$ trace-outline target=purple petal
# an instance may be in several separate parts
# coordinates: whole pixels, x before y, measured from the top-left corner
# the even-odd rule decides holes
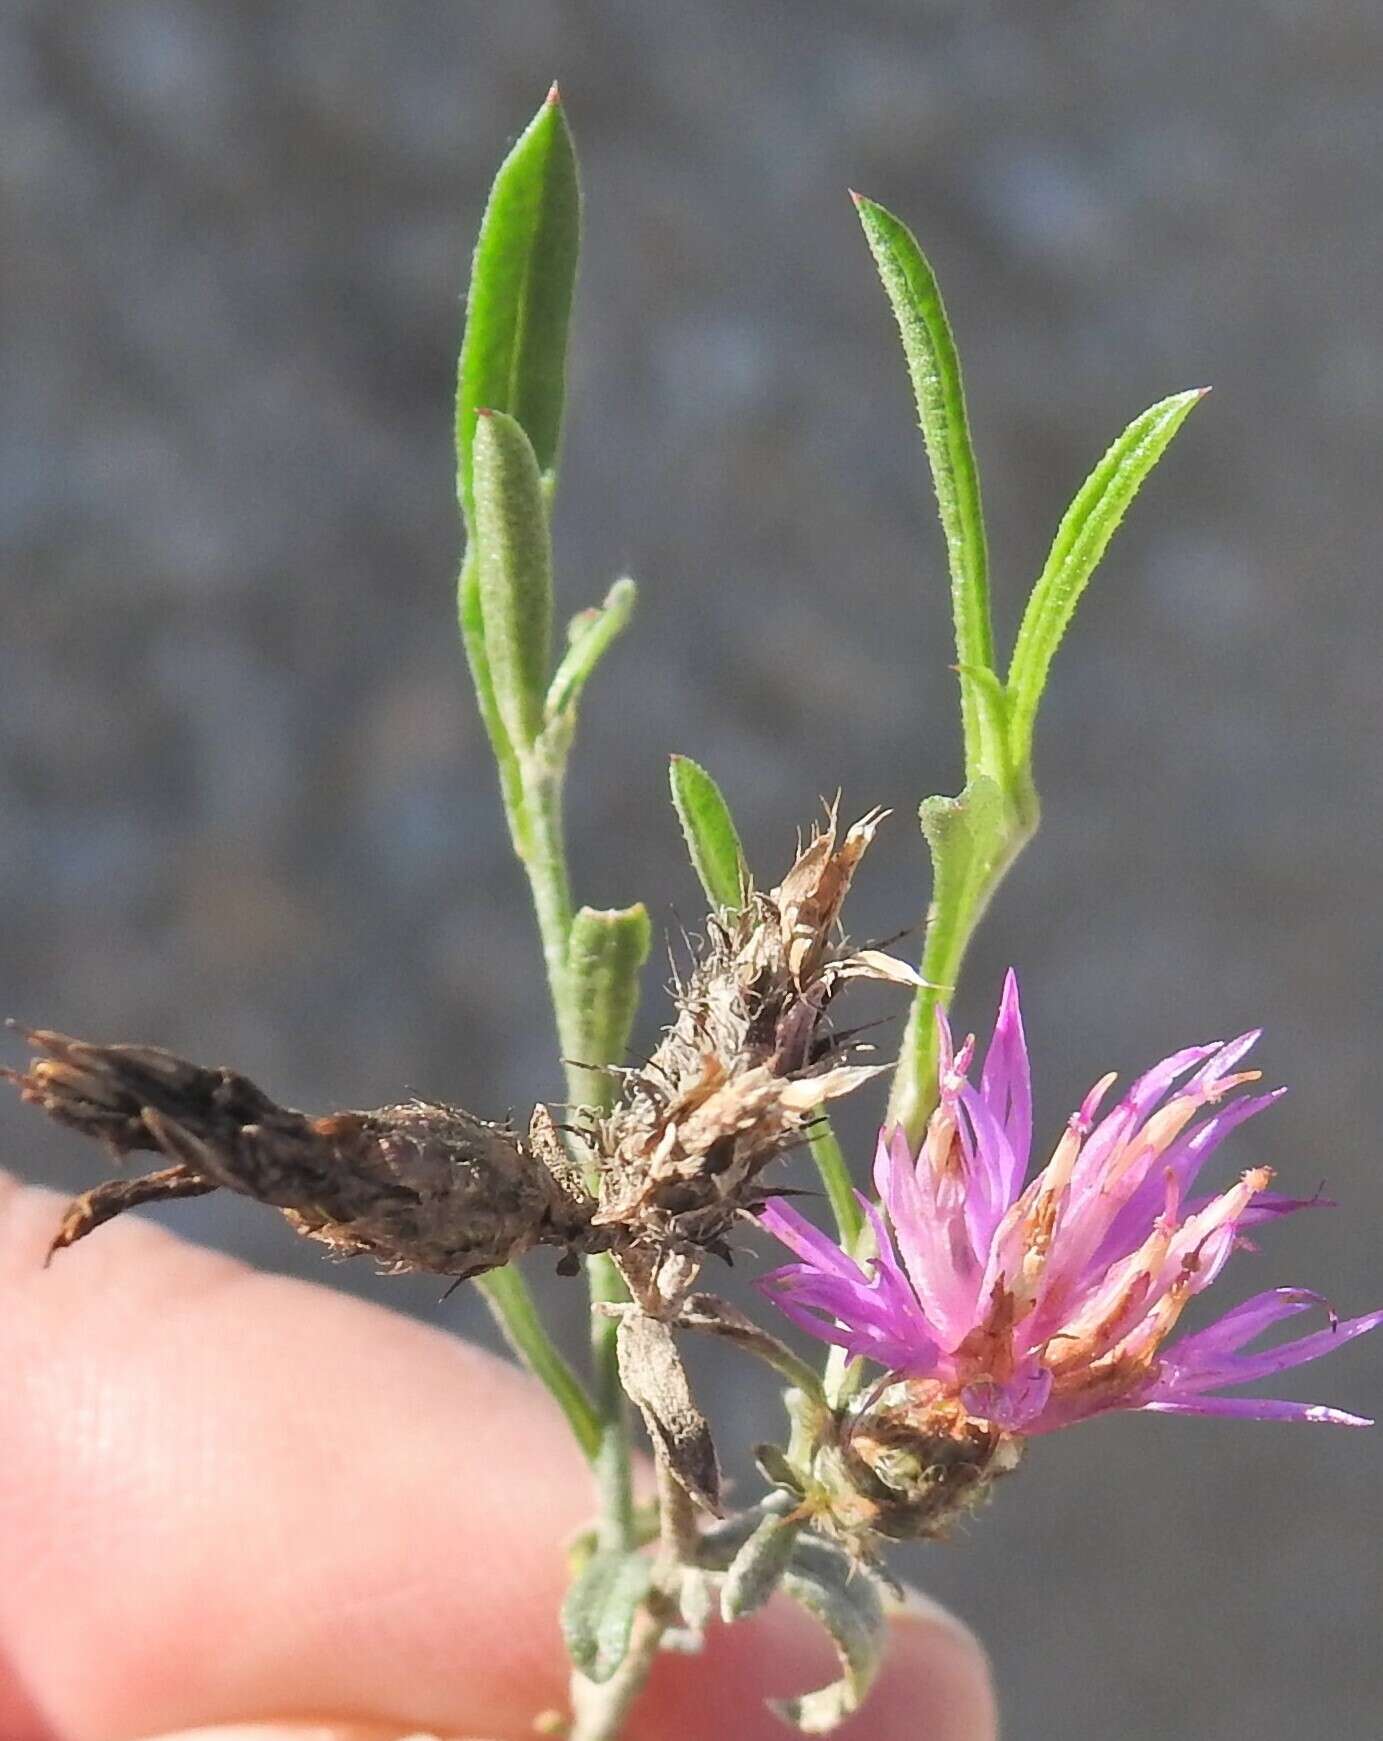
[[[981,1273],[974,1260],[965,1221],[963,1199],[953,1206],[941,1202],[926,1156],[918,1163],[911,1158],[902,1132],[895,1132],[887,1141],[881,1132],[874,1179],[896,1237],[898,1251],[912,1290],[944,1346],[954,1349],[972,1327],[976,1293]]]
[[[867,1272],[836,1244],[780,1199],[774,1199],[758,1216],[765,1228],[806,1261],[776,1270],[757,1284],[793,1322],[815,1335],[848,1348],[854,1355],[867,1355],[894,1369],[915,1373],[931,1370],[938,1350],[932,1328],[897,1261],[887,1227],[875,1208],[861,1198],[879,1249]]]
[[[1254,1029],[1240,1035],[1216,1048],[1213,1055],[1185,1086],[1186,1092],[1199,1093],[1214,1088],[1238,1064],[1261,1037],[1262,1029]]]
[[[952,1033],[946,1010],[939,1003],[934,1010],[938,1036],[938,1076],[943,1081],[951,1073],[954,1066],[955,1053]]]
[[[1211,1155],[1234,1129],[1271,1105],[1285,1090],[1233,1102],[1184,1134],[1169,1147],[1117,1216],[1093,1259],[1092,1268],[1107,1267],[1142,1244],[1156,1217],[1164,1210],[1167,1172],[1172,1171],[1181,1190],[1188,1190]],[[1206,1206],[1214,1197],[1206,1197],[1183,1207],[1183,1215],[1188,1217]],[[1258,1199],[1238,1225],[1253,1225],[1269,1217],[1252,1213]]]
[[[1164,1362],[1178,1371],[1202,1361],[1208,1356],[1216,1359],[1241,1347],[1279,1321],[1315,1306],[1328,1307],[1324,1297],[1305,1289],[1279,1288],[1262,1292],[1245,1301],[1205,1328],[1182,1338],[1167,1350]]]
[[[814,1311],[845,1328],[870,1333],[892,1334],[893,1318],[886,1304],[864,1289],[798,1266],[790,1266],[762,1278],[762,1286],[779,1302],[788,1302],[797,1309]]]
[[[1140,1121],[1147,1116],[1181,1075],[1194,1065],[1216,1057],[1223,1049],[1219,1042],[1183,1049],[1168,1056],[1148,1070],[1134,1082],[1122,1104],[1134,1112]]]
[[[778,1310],[792,1322],[813,1336],[847,1348],[854,1339],[854,1332],[818,1315],[811,1307],[798,1303],[781,1283],[786,1272],[780,1271],[755,1280],[754,1286],[768,1296]]]
[[[969,1413],[1006,1431],[1028,1430],[1042,1412],[1050,1398],[1053,1382],[1051,1372],[1036,1362],[1031,1362],[1006,1383],[983,1379],[962,1389],[962,1402]]]
[[[918,1340],[933,1343],[937,1333],[927,1317],[920,1301],[897,1257],[889,1228],[878,1208],[857,1192],[858,1201],[875,1238],[876,1253],[870,1290],[885,1301],[896,1322],[907,1325]]]
[[[1305,1403],[1256,1398],[1193,1397],[1150,1401],[1137,1406],[1144,1411],[1241,1419],[1290,1421],[1358,1427],[1373,1426],[1374,1420],[1336,1409]]]
[[[847,1348],[852,1355],[871,1358],[890,1370],[917,1374],[932,1372],[938,1348],[918,1324],[915,1308],[911,1315],[894,1313],[888,1301],[866,1289],[797,1265],[759,1279],[755,1284],[793,1322],[812,1335]]]
[[[1335,1209],[1339,1205],[1319,1192],[1309,1198],[1295,1198],[1271,1191],[1260,1193],[1239,1220],[1239,1227],[1255,1226],[1303,1210],[1321,1208]]]
[[[1176,1387],[1196,1391],[1256,1381],[1323,1356],[1383,1323],[1383,1310],[1350,1319],[1304,1337],[1250,1355],[1222,1350],[1217,1357],[1203,1350],[1188,1363],[1183,1345],[1174,1345],[1166,1356],[1172,1371],[1171,1382]]]
[[[1182,1191],[1189,1191],[1205,1163],[1231,1132],[1275,1103],[1287,1092],[1283,1087],[1260,1095],[1247,1097],[1231,1102],[1181,1135],[1167,1150],[1163,1158],[1163,1167],[1174,1170]]]
[[[981,1094],[967,1083],[959,1094],[969,1141],[965,1145],[968,1162],[964,1206],[971,1247],[979,1258],[987,1253],[996,1227],[1011,1203],[1022,1180],[1017,1159],[1003,1127]]]
[[[1032,1130],[1032,1099],[1029,1055],[1024,1031],[1017,977],[1010,967],[1005,979],[998,1014],[982,1071],[981,1094],[1003,1130],[1016,1165],[1018,1182],[1026,1173],[1030,1154]],[[1016,1186],[1009,1191],[1007,1201],[1016,1193]]]
[[[1079,1195],[1101,1177],[1112,1154],[1152,1112],[1179,1076],[1196,1064],[1204,1062],[1220,1050],[1219,1043],[1182,1049],[1168,1056],[1136,1079],[1125,1096],[1099,1123],[1085,1140],[1072,1182],[1074,1195]]]
[[[759,1225],[811,1266],[831,1275],[862,1284],[865,1280],[864,1272],[839,1246],[781,1198],[774,1198],[756,1215]]]

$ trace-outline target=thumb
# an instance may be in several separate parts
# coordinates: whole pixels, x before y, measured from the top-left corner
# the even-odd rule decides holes
[[[889,1654],[879,1681],[858,1720],[876,1741],[997,1741],[999,1728],[996,1697],[987,1655],[975,1634],[933,1599],[909,1590],[906,1602],[893,1617]]]
[[[740,1741],[786,1741],[792,1731],[768,1709],[765,1700],[787,1697],[827,1683],[840,1671],[823,1629],[799,1608],[780,1596],[755,1618],[729,1627],[713,1627],[705,1657],[665,1655],[657,1662],[646,1697],[636,1705],[629,1725],[630,1741],[697,1741],[732,1733]],[[835,1731],[840,1741],[994,1741],[998,1732],[996,1702],[987,1658],[975,1635],[937,1602],[911,1591],[890,1615],[890,1639],[880,1674],[859,1712]]]
[[[711,1735],[791,1734],[761,1707],[764,1690],[794,1691],[829,1672],[811,1622],[790,1606],[774,1604],[761,1618],[715,1633],[714,1674],[698,1673],[696,1659],[662,1658],[646,1702],[635,1708],[630,1737],[699,1741]],[[843,1741],[855,1734],[873,1741],[998,1741],[996,1706],[987,1660],[975,1636],[937,1603],[912,1593],[891,1618],[892,1635],[885,1666],[863,1710],[837,1733]],[[294,1721],[183,1730],[155,1741],[443,1741],[406,1726]]]

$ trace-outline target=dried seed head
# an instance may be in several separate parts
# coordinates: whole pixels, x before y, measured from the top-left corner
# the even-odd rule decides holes
[[[368,1254],[384,1267],[468,1277],[504,1264],[537,1243],[573,1246],[587,1239],[592,1203],[569,1171],[560,1174],[535,1153],[535,1143],[455,1107],[421,1102],[316,1118],[279,1106],[244,1077],[228,1070],[207,1070],[154,1047],[92,1045],[41,1029],[25,1033],[38,1055],[24,1072],[6,1072],[19,1086],[22,1098],[62,1123],[103,1142],[118,1158],[133,1150],[159,1151],[172,1165],[135,1179],[104,1183],[71,1204],[53,1246],[69,1245],[112,1216],[140,1203],[227,1188],[278,1208],[300,1232],[327,1245],[336,1255]],[[548,1140],[539,1120],[538,1147]]]
[[[833,811],[779,884],[766,894],[752,893],[744,909],[710,918],[706,948],[685,983],[675,988],[676,1016],[645,1069],[630,1076],[618,1107],[592,1131],[591,1145],[601,1167],[597,1225],[619,1229],[624,1238],[647,1251],[715,1251],[723,1245],[738,1215],[761,1204],[759,1174],[780,1152],[798,1142],[812,1119],[829,1100],[852,1091],[876,1071],[851,1065],[829,1022],[828,1007],[842,982],[854,976],[914,983],[911,969],[876,951],[852,952],[841,937],[838,915],[854,873],[884,813],[875,811],[854,825],[838,844]]]

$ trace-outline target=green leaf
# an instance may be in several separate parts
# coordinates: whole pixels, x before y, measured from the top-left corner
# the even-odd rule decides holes
[[[618,1064],[624,1059],[639,998],[640,972],[651,948],[651,922],[642,903],[624,909],[602,910],[583,907],[574,915],[568,945],[568,971],[575,1026],[573,1064],[579,1067]],[[615,1084],[612,1075],[596,1067],[585,1072],[590,1082],[583,1103],[603,1108],[611,1103]]]
[[[637,589],[632,579],[625,577],[614,582],[601,606],[581,613],[573,619],[568,629],[568,648],[553,678],[545,700],[545,717],[548,722],[574,716],[587,681],[610,646],[628,624],[636,600]]]
[[[881,1665],[887,1638],[886,1618],[878,1584],[871,1574],[824,1540],[804,1536],[796,1542],[781,1588],[825,1627],[836,1649],[842,1671],[840,1679],[825,1687],[789,1700],[771,1701],[772,1708],[805,1734],[823,1734],[831,1731],[860,1707]]]
[[[531,441],[539,469],[550,479],[555,473],[560,443],[567,336],[579,248],[580,202],[575,153],[556,86],[504,161],[492,186],[474,255],[458,374],[456,425],[458,492],[468,531],[474,533],[473,459],[476,413],[481,407],[504,412],[518,420]]]
[[[614,1549],[598,1551],[589,1559],[568,1590],[562,1611],[562,1626],[571,1662],[589,1679],[598,1683],[607,1681],[619,1667],[627,1652],[634,1618],[650,1588],[650,1562],[641,1554]]]
[[[777,1589],[788,1569],[804,1521],[770,1509],[729,1563],[721,1590],[721,1616],[728,1624],[746,1618],[764,1606]]]
[[[932,856],[934,868],[933,901],[945,901],[955,883],[983,868],[983,855],[999,831],[1003,820],[1003,799],[991,781],[980,779],[970,784],[958,797],[933,796],[919,806],[919,824]]]
[[[781,1447],[767,1442],[754,1446],[754,1457],[757,1466],[766,1479],[797,1500],[804,1496],[806,1488],[806,1477]]]
[[[475,546],[478,568],[478,592],[486,660],[496,710],[511,744],[521,753],[532,747],[544,724],[544,699],[551,667],[552,591],[550,534],[534,451],[520,423],[501,411],[485,410],[478,414],[475,447]]]
[[[910,230],[884,208],[860,195],[853,195],[863,229],[899,327],[936,494],[950,570],[957,661],[960,666],[967,777],[983,772],[1003,782],[1006,763],[1003,712],[974,680],[973,673],[992,670],[994,659],[987,567],[987,545],[977,468],[972,447],[959,358],[935,276]]]
[[[522,781],[515,754],[498,707],[485,647],[483,614],[480,595],[479,566],[473,544],[465,553],[458,590],[458,614],[460,628],[481,714],[497,765],[506,812],[512,823],[522,804]]]
[[[718,909],[738,909],[743,905],[747,891],[747,870],[740,839],[721,791],[711,775],[691,758],[675,755],[671,757],[669,774],[672,799],[685,836],[693,866],[709,901]]]
[[[1110,447],[1082,487],[1062,521],[1044,567],[1030,597],[1018,634],[1008,676],[1011,744],[1015,767],[1025,769],[1029,760],[1035,719],[1053,656],[1070,623],[1081,596],[1130,503],[1206,389],[1178,393],[1158,403],[1138,417]]]
[[[692,759],[675,755],[670,760],[670,790],[693,863],[709,901],[718,909],[737,909],[743,906],[748,894],[747,868],[740,839],[721,791],[709,773]],[[842,1238],[848,1245],[858,1234],[863,1221],[846,1161],[828,1120],[823,1117],[816,1122],[809,1145]]]

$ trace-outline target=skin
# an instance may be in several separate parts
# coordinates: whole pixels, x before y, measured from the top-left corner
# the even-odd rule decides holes
[[[418,1734],[509,1741],[531,1736],[535,1714],[564,1705],[564,1658],[555,1618],[564,1577],[562,1543],[589,1511],[589,1480],[547,1398],[513,1368],[439,1331],[318,1287],[262,1274],[128,1217],[42,1268],[63,1200],[0,1176],[0,1735],[7,1741],[115,1741],[193,1735],[216,1741],[386,1741]],[[787,1733],[761,1701],[829,1679],[831,1657],[808,1620],[777,1605],[752,1622],[713,1632],[706,1658],[662,1657],[628,1741],[781,1740]],[[978,1643],[951,1616],[920,1601],[897,1618],[888,1664],[866,1710],[838,1733],[876,1741],[993,1741],[997,1729],[988,1670]]]

